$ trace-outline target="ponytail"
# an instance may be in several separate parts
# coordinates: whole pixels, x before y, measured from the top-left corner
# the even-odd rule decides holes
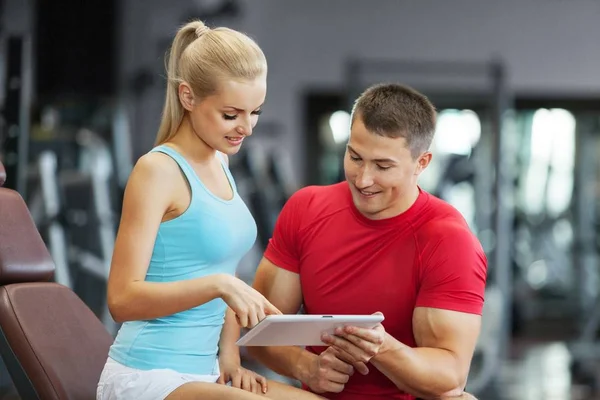
[[[167,72],[167,80],[166,97],[155,145],[159,145],[169,140],[175,134],[183,119],[184,114],[184,110],[179,100],[179,84],[182,82],[179,67],[180,60],[185,49],[198,38],[210,30],[202,21],[193,21],[180,28],[175,37],[170,50],[166,68]]]
[[[170,140],[177,132],[184,118],[185,111],[179,99],[179,86],[182,81],[190,85],[195,98],[204,98],[216,92],[222,79],[246,79],[250,80],[267,73],[267,63],[264,54],[258,45],[249,37],[242,33],[228,28],[222,27],[211,29],[200,21],[192,21],[180,28],[175,37],[168,56],[166,97],[155,145],[160,145]]]

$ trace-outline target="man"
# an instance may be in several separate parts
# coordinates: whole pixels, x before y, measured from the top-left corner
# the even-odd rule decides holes
[[[420,189],[416,181],[431,161],[432,155],[428,150],[435,132],[436,110],[426,97],[410,88],[395,83],[370,87],[357,100],[353,108],[351,130],[344,161],[346,182],[322,187],[306,187],[292,196],[282,211],[255,278],[254,287],[284,313],[297,313],[303,304],[306,314],[370,314],[382,311],[386,320],[372,331],[349,326],[332,337],[323,336],[324,347],[303,349],[299,347],[248,348],[254,357],[277,373],[297,379],[308,389],[328,398],[339,400],[473,398],[463,392],[480,327],[487,268],[487,261],[481,246],[458,211],[448,204]]]

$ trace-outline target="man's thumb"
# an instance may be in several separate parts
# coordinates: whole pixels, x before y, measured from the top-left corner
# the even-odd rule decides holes
[[[363,375],[367,375],[369,373],[369,369],[364,362],[356,362],[352,364],[354,365],[353,366],[359,373]]]

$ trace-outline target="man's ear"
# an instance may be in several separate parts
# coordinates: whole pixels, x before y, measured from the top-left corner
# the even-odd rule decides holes
[[[415,171],[415,175],[420,175],[427,167],[430,163],[432,158],[432,153],[428,151],[427,151],[422,154],[421,154],[417,160],[417,166]]]
[[[190,86],[185,82],[181,82],[178,88],[179,99],[184,109],[191,112],[195,104],[195,98],[192,90]]]

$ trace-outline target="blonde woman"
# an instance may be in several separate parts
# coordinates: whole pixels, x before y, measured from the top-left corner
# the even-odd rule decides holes
[[[267,62],[259,46],[245,34],[226,28],[210,29],[198,20],[182,26],[174,38],[167,66],[168,83],[163,113],[155,148],[138,160],[127,185],[108,285],[108,304],[114,319],[123,324],[111,349],[97,389],[97,400],[212,399],[316,399],[316,395],[275,382],[267,382],[265,378],[241,367],[239,351],[235,344],[241,327],[252,327],[267,315],[281,313],[259,293],[236,277],[235,272],[239,261],[253,245],[257,234],[255,221],[237,192],[235,183],[228,168],[227,156],[235,154],[256,125],[266,93]]]

